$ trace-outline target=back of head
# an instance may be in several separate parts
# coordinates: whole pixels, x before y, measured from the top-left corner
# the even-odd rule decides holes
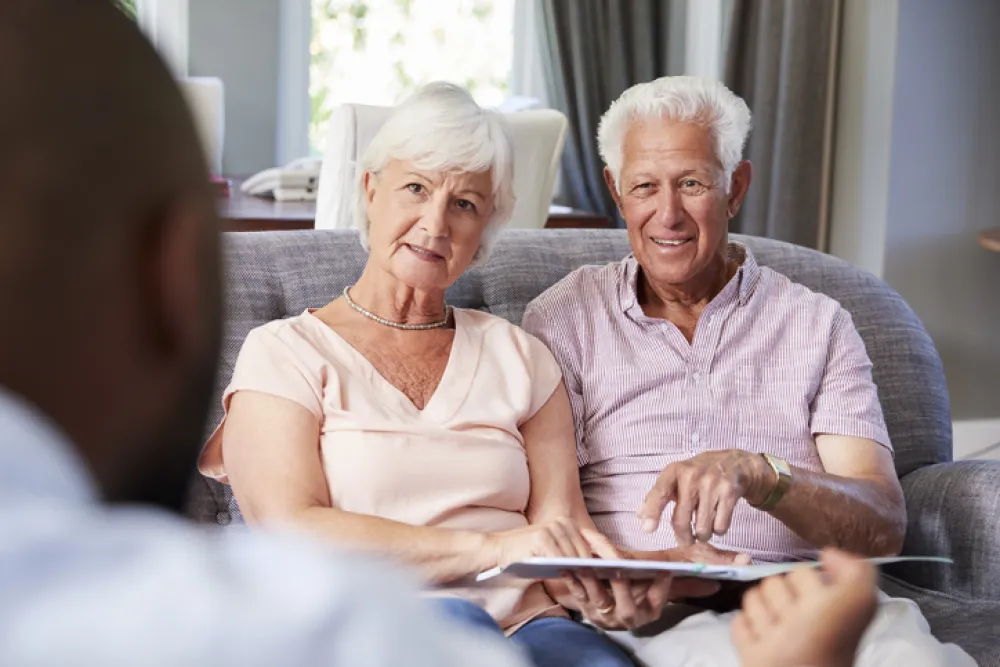
[[[480,107],[468,92],[456,85],[444,82],[432,82],[420,88],[393,109],[392,113],[372,140],[356,168],[356,184],[355,225],[359,231],[362,243],[366,244],[368,223],[363,182],[364,171],[378,173],[391,160],[409,161],[418,169],[453,172],[478,172],[491,171],[494,211],[475,262],[482,262],[486,257],[496,233],[511,217],[516,199],[513,190],[514,153],[512,133],[502,113]]]
[[[717,144],[717,156],[724,170],[727,185],[742,156],[743,150],[751,128],[751,113],[744,100],[733,93],[720,82],[714,80],[684,76],[671,76],[635,85],[624,92],[606,111],[598,125],[598,143],[601,156],[617,184],[621,174],[625,136],[631,123],[637,121],[659,119],[704,126],[712,132]]]
[[[189,112],[169,72],[133,24],[107,0],[4,0],[0,5],[0,142],[0,309],[20,316],[0,331],[0,385],[38,406],[75,442],[107,498],[178,504],[175,478],[181,466],[190,471],[206,407],[196,404],[210,395],[219,315],[218,238],[206,169]],[[185,451],[168,452],[164,438],[178,436],[191,440]]]

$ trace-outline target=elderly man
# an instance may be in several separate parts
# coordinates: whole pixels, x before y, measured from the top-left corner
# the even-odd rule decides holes
[[[832,546],[872,557],[899,552],[905,531],[904,502],[866,351],[848,313],[837,302],[758,265],[746,247],[727,241],[727,223],[738,211],[751,183],[752,166],[740,159],[752,120],[746,104],[718,82],[669,76],[628,89],[602,117],[598,136],[608,187],[626,223],[633,254],[619,263],[576,270],[529,305],[523,326],[547,343],[561,364],[573,407],[581,480],[588,507],[598,528],[622,548],[638,551],[670,550],[664,558],[709,544],[769,562],[814,558],[820,548]],[[859,665],[975,664],[959,648],[936,643],[913,602],[885,599],[859,650]],[[729,635],[730,613],[697,613],[646,641],[627,635],[643,660],[653,665],[738,665]],[[631,624],[609,611],[590,620],[611,629]],[[751,591],[744,604],[755,605],[761,597]],[[669,505],[670,522],[660,520]]]

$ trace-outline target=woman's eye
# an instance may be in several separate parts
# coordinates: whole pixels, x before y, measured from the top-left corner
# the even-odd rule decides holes
[[[420,194],[424,191],[424,187],[420,184],[416,183],[411,183],[406,186],[409,191],[414,194]]]
[[[475,212],[476,208],[472,202],[468,200],[460,199],[462,200],[457,200],[456,204],[460,209],[464,211]]]

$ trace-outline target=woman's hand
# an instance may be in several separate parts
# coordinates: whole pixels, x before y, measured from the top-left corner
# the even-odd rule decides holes
[[[632,629],[659,619],[665,605],[672,599],[705,597],[717,593],[720,587],[718,582],[692,578],[673,579],[668,573],[652,579],[634,580],[611,580],[609,589],[605,583],[606,592],[610,591],[611,595],[601,599],[596,603],[591,602],[592,595],[568,582],[569,587],[583,614],[594,624],[607,629]],[[750,564],[750,557],[744,554],[719,550],[708,544],[698,543],[689,547],[682,547],[656,552],[616,552],[618,558],[744,565]],[[599,542],[594,545],[595,553],[601,554],[604,546]],[[625,589],[631,592],[631,600],[625,596]],[[607,599],[614,607],[613,611],[608,608]]]
[[[658,619],[669,598],[673,582],[669,573],[650,579],[637,580],[621,579],[600,580],[595,577],[571,576],[566,577],[566,583],[579,611],[593,624],[606,629],[630,629],[640,627]],[[616,549],[605,536],[595,531],[584,530],[583,534],[595,555],[607,559],[631,559],[631,554]]]
[[[580,612],[592,623],[602,628],[612,630],[637,628],[655,621],[659,618],[671,592],[672,577],[668,574],[651,579],[638,580],[618,579],[607,580],[603,582],[593,578],[589,587],[579,578],[570,578],[567,583]]]
[[[566,517],[515,529],[492,534],[491,539],[496,565],[502,566],[531,557],[559,557],[590,558],[593,554],[591,546],[576,523]]]
[[[594,623],[607,628],[635,627],[649,621],[651,616],[658,617],[662,604],[659,598],[669,592],[669,581],[660,581],[654,586],[652,581],[634,583],[627,580],[603,581],[591,576],[566,572],[561,579],[572,596],[575,607]],[[571,519],[557,519],[550,521],[493,535],[497,565],[503,565],[530,557],[560,557],[620,559],[625,557],[600,533],[587,529],[581,529]]]
[[[590,558],[596,556],[603,558],[622,558],[620,554],[603,535],[592,530],[582,529],[574,522],[566,517],[495,534],[493,538],[496,551],[496,563],[502,566],[525,558],[536,557],[557,557]],[[615,597],[600,580],[592,576],[582,576],[566,572],[562,579],[582,610],[584,604],[588,604],[594,610],[601,609],[606,610],[616,608]]]

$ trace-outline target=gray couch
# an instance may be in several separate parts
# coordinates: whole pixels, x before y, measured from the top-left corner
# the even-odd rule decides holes
[[[902,299],[880,280],[828,255],[765,239],[733,237],[749,246],[761,265],[768,266],[817,291],[837,299],[850,312],[874,362],[874,376],[896,452],[896,465],[907,499],[909,525],[903,553],[951,556],[955,566],[910,565],[888,569],[882,585],[888,593],[917,600],[938,638],[960,644],[984,666],[1000,667],[1000,462],[973,461],[953,463],[949,403],[940,359],[920,322]],[[220,382],[227,383],[243,339],[253,327],[326,303],[360,275],[366,257],[352,230],[230,234],[225,238],[228,290],[227,319]],[[555,231],[505,230],[489,263],[464,275],[451,289],[448,300],[455,306],[484,309],[518,324],[529,301],[577,266],[618,260],[630,252],[624,231]],[[193,485],[189,513],[199,521],[227,524],[242,521],[227,487],[198,478]],[[220,418],[220,407],[214,408],[212,420]]]

